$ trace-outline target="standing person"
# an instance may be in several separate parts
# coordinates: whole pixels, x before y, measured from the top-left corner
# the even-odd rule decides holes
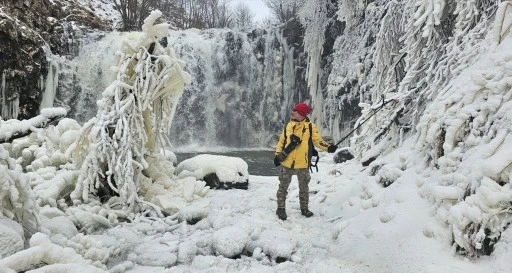
[[[291,119],[287,124],[279,139],[275,153],[274,166],[282,166],[278,177],[280,182],[277,192],[277,208],[276,213],[279,219],[283,220],[287,220],[286,208],[285,208],[287,192],[289,186],[293,175],[297,175],[299,186],[299,197],[301,214],[308,218],[314,215],[308,208],[309,198],[309,188],[308,184],[311,178],[309,171],[309,165],[313,148],[313,144],[320,149],[332,153],[336,152],[337,145],[331,145],[324,141],[320,135],[315,124],[311,122],[307,116],[310,112],[310,107],[304,103],[299,103],[295,105],[291,114]]]

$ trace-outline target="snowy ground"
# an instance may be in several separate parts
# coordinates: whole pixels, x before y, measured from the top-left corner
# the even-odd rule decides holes
[[[288,221],[281,221],[275,216],[276,200],[275,194],[278,184],[277,177],[250,176],[249,190],[222,190],[212,191],[201,201],[205,218],[192,226],[183,221],[173,233],[157,234],[140,238],[136,252],[156,261],[178,261],[177,265],[169,268],[140,266],[136,265],[126,272],[348,272],[356,273],[391,272],[395,273],[422,272],[511,272],[502,265],[511,263],[491,257],[482,257],[476,263],[452,253],[448,228],[442,225],[430,215],[431,204],[419,196],[416,180],[418,176],[414,169],[406,170],[401,178],[386,189],[377,184],[366,169],[356,162],[333,165],[329,154],[321,154],[320,173],[313,173],[310,188],[310,208],[316,214],[311,218],[302,217],[299,209],[297,180],[292,181],[287,202]],[[393,160],[399,153],[388,155],[388,160]],[[233,258],[225,258],[241,252],[243,253]],[[202,206],[195,204],[191,211]]]
[[[24,145],[30,142],[21,142],[11,147],[18,155],[15,162],[0,145],[0,158],[6,162],[0,165],[0,181],[5,183],[0,192],[2,213],[8,216],[0,218],[0,250],[10,253],[0,260],[0,272],[111,272],[304,272],[383,273],[438,272],[463,273],[512,272],[512,229],[508,229],[508,218],[493,223],[498,211],[508,217],[512,195],[510,188],[511,145],[510,130],[510,94],[512,65],[511,42],[510,36],[451,83],[426,110],[426,116],[420,120],[418,135],[411,137],[403,145],[364,168],[356,161],[334,165],[330,154],[321,153],[320,173],[314,173],[310,186],[310,208],[316,215],[306,219],[299,214],[297,181],[292,182],[287,205],[288,221],[279,221],[275,214],[278,178],[249,176],[249,190],[217,190],[203,191],[195,179],[172,181],[172,167],[160,157],[148,157],[149,193],[160,193],[159,198],[180,208],[180,213],[161,219],[149,214],[125,214],[110,214],[118,204],[106,209],[98,205],[74,202],[71,208],[59,194],[67,193],[66,184],[77,180],[74,166],[69,164],[63,153],[80,133],[69,125],[72,135],[58,128],[30,135],[39,145]],[[499,237],[491,256],[482,256],[473,261],[457,254],[453,246],[454,236],[458,236],[462,247],[469,240],[476,249],[481,249],[487,230],[492,228]],[[20,210],[21,218],[40,216],[40,231],[30,238],[30,247],[23,246],[23,228],[12,220]],[[473,222],[478,229],[468,240],[466,230]],[[474,194],[466,196],[463,191],[469,185],[475,188]],[[20,164],[25,164],[30,173],[22,176]],[[30,183],[37,198],[33,200],[27,189]],[[417,153],[427,153],[432,165],[426,166],[424,155]],[[164,191],[177,191],[182,195],[160,194]],[[442,145],[443,156],[436,158],[436,151]],[[17,268],[24,264],[40,269]],[[113,146],[107,155],[119,151]],[[437,133],[443,129],[446,135],[440,137]],[[381,181],[393,183],[384,188]]]
[[[54,208],[41,208],[42,229],[47,235],[39,232],[30,239],[31,248],[0,260],[0,272],[17,272],[2,270],[4,265],[14,268],[13,264],[26,264],[31,260],[51,261],[56,264],[26,272],[104,272],[108,268],[109,272],[153,273],[172,272],[330,272],[353,273],[408,273],[413,272],[436,273],[440,272],[461,273],[511,272],[512,265],[509,230],[505,231],[492,256],[484,256],[473,262],[453,252],[450,229],[434,217],[435,208],[430,201],[421,197],[421,181],[428,180],[433,183],[438,179],[434,172],[426,172],[414,162],[409,161],[398,179],[388,187],[381,186],[372,174],[374,165],[363,167],[356,161],[334,165],[330,154],[321,153],[320,172],[312,174],[310,186],[310,208],[315,214],[311,219],[300,215],[296,177],[290,186],[287,206],[288,220],[280,221],[275,214],[278,177],[250,176],[248,190],[211,190],[203,197],[185,205],[172,221],[138,217],[132,222],[124,222],[114,227],[98,229],[79,234],[70,219],[74,217],[91,226],[101,218],[80,217],[76,208],[69,208],[65,214]],[[400,149],[378,160],[397,164],[410,154],[411,144],[407,141]],[[269,168],[273,168],[269,158]]]

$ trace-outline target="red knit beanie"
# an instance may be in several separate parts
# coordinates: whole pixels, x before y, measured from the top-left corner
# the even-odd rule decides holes
[[[299,103],[294,106],[293,110],[298,112],[301,116],[306,117],[310,112],[310,108],[307,104],[303,103]]]

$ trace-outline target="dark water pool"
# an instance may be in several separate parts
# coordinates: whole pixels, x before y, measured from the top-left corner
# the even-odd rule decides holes
[[[178,161],[178,163],[189,158],[191,158],[200,154],[206,154],[221,155],[242,158],[248,165],[248,171],[250,175],[267,176],[277,176],[278,174],[279,168],[274,166],[273,162],[274,156],[274,150],[236,150],[238,151],[217,152],[219,151],[211,152],[191,152],[183,153],[177,152],[175,153]]]

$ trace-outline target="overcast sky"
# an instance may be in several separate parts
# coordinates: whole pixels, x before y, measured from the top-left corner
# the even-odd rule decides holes
[[[234,0],[233,3],[235,6],[239,3],[242,2],[246,3],[253,12],[254,12],[255,16],[255,21],[260,21],[269,15],[269,10],[265,5],[262,0]]]

